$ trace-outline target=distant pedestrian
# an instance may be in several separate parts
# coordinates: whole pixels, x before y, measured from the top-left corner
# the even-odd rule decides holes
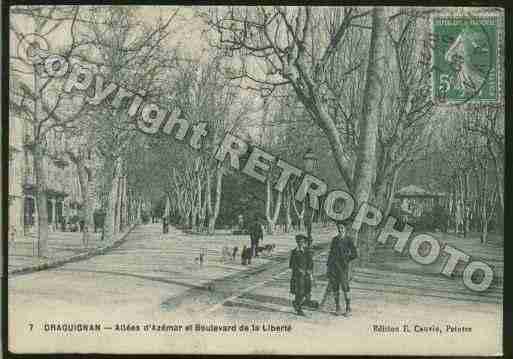
[[[264,239],[263,238],[263,232],[261,224],[257,217],[255,217],[250,226],[249,231],[250,236],[251,256],[254,257],[258,257],[258,252],[257,250],[260,240]]]
[[[241,214],[239,214],[237,218],[237,230],[241,232],[239,233],[242,233],[244,229],[244,216]]]
[[[199,254],[200,266],[202,267],[204,262],[207,260],[207,248],[200,248],[200,256]]]
[[[455,227],[456,225],[455,232],[456,234],[463,233],[464,231],[464,213],[463,206],[461,202],[462,201],[458,201],[456,205],[455,218]],[[461,233],[460,231],[461,228]]]
[[[321,303],[321,307],[324,305],[329,294],[332,293],[334,296],[336,307],[336,314],[339,315],[343,314],[347,316],[351,315],[350,298],[350,262],[356,258],[357,258],[357,250],[351,239],[346,235],[345,226],[341,223],[337,223],[338,234],[332,239],[330,250],[327,263],[327,270],[328,284]],[[340,305],[340,288],[344,293],[346,308],[345,313],[342,313]]]
[[[98,210],[93,213],[94,224],[94,232],[96,233],[98,230],[103,228],[105,220],[105,212],[102,210]]]
[[[244,265],[250,265],[251,263],[251,249],[246,246],[243,246],[243,248],[241,252],[241,264]]]
[[[311,291],[312,282],[313,262],[311,251],[305,247],[307,237],[300,234],[295,237],[297,245],[297,248],[294,249],[291,254],[289,265],[292,271],[290,286],[290,292],[296,296],[292,304],[298,315],[305,316],[305,314],[302,309],[303,304]]]
[[[12,225],[9,227],[9,242],[8,240],[9,248],[11,248],[11,246],[14,250],[17,233],[16,226]],[[12,254],[11,252],[10,254]]]
[[[239,248],[236,246],[233,247],[232,256],[232,261],[235,261],[238,251]]]
[[[169,232],[169,219],[167,217],[163,217],[162,223],[163,227],[163,234],[165,234]]]

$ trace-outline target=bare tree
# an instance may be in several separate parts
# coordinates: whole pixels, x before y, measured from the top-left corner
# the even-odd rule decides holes
[[[485,141],[487,150],[490,156],[492,161],[497,189],[497,194],[501,211],[504,212],[504,156],[505,146],[504,123],[504,114],[500,107],[492,104],[493,105],[482,106],[470,108],[468,115],[469,118],[467,122],[468,128],[471,132],[479,134]]]
[[[36,189],[35,193],[36,199],[38,231],[38,256],[44,257],[48,256],[48,235],[47,178],[44,166],[44,160],[47,150],[46,141],[53,132],[72,127],[86,106],[79,107],[78,111],[70,96],[59,90],[62,80],[44,75],[43,65],[36,61],[33,66],[28,66],[19,61],[18,53],[11,57],[11,68],[14,74],[10,88],[10,104],[15,113],[25,116],[30,124],[32,137],[27,145],[33,155]],[[21,29],[28,30],[27,24],[33,24],[32,33],[48,36],[67,26],[66,22],[71,21],[71,29],[74,25],[74,21],[79,15],[79,6],[63,7],[57,7],[19,6],[11,9],[10,30],[18,42],[22,42],[26,34]],[[71,53],[78,44],[74,41],[61,52],[65,55]],[[32,48],[33,53],[38,49]]]
[[[423,63],[420,49],[426,44],[422,40],[422,25],[428,22],[424,15],[424,11],[411,10],[410,12],[396,14],[390,17],[386,23],[387,33],[391,44],[386,51],[386,57],[390,59],[387,63],[382,82],[387,91],[383,95],[383,106],[378,127],[377,160],[377,168],[374,186],[376,193],[376,202],[384,207],[384,217],[389,213],[398,176],[400,171],[413,161],[420,158],[431,144],[431,139],[434,125],[432,119],[435,107],[430,94],[430,69],[428,64]]]
[[[290,86],[313,122],[322,130],[329,142],[334,158],[344,182],[355,193],[357,206],[369,200],[375,173],[375,155],[377,128],[381,106],[381,82],[386,34],[384,9],[377,7],[363,12],[351,8],[335,9],[312,9],[308,7],[289,8],[277,6],[272,8],[260,7],[253,9],[230,8],[226,11],[216,9],[212,11],[209,23],[217,35],[212,45],[242,57],[238,66],[234,65],[230,75],[234,78],[241,78],[250,83],[249,88],[258,88],[266,94],[271,94],[277,86]],[[343,81],[348,77],[361,76],[363,68],[364,87],[354,96],[363,99],[358,117],[358,148],[353,159],[346,147],[338,127],[339,119],[330,111],[329,102],[338,100],[329,85],[329,80]],[[340,62],[335,65],[331,61],[335,54],[341,53],[349,47],[358,55],[344,63]],[[329,78],[326,69],[330,64],[343,69],[338,74],[337,78]],[[348,44],[348,40],[354,37],[362,39],[360,44]]]
[[[170,78],[176,66],[174,53],[161,45],[171,32],[171,24],[178,11],[173,12],[167,19],[159,18],[151,28],[139,19],[133,9],[114,7],[99,8],[91,7],[85,15],[83,30],[80,34],[81,40],[88,45],[82,47],[72,55],[84,63],[96,66],[103,77],[144,96],[145,100],[150,101],[168,92],[165,81],[157,81],[156,77],[158,73],[161,79]],[[125,200],[125,178],[127,171],[126,154],[139,135],[134,121],[128,117],[126,111],[105,104],[96,110],[97,147],[103,159],[104,183],[104,191],[108,193],[107,209],[105,223],[105,237],[110,239],[120,230],[122,209],[127,207]]]

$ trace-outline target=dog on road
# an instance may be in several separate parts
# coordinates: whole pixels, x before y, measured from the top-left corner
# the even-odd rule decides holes
[[[207,248],[200,248],[200,251],[199,256],[194,259],[195,264],[199,264],[197,263],[199,262],[200,267],[203,267],[203,265],[207,258]]]
[[[276,246],[275,244],[268,244],[266,245],[261,247],[257,247],[257,253],[262,253],[267,255],[271,255],[274,250],[275,250]]]

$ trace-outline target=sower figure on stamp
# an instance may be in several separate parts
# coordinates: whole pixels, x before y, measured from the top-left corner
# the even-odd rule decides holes
[[[292,270],[292,273],[290,285],[290,292],[295,295],[293,305],[298,315],[304,316],[305,314],[302,309],[302,306],[311,290],[313,262],[311,251],[306,248],[305,245],[308,238],[303,235],[298,235],[295,237],[297,244],[297,248],[294,249],[291,254],[289,266]]]
[[[348,317],[351,313],[350,300],[350,289],[349,285],[350,279],[350,262],[356,258],[357,258],[357,250],[351,239],[346,236],[345,228],[342,223],[337,222],[338,235],[332,239],[330,250],[327,263],[327,269],[328,285],[325,292],[320,306],[323,307],[330,293],[333,293],[336,306],[336,314],[339,315],[343,314]],[[344,293],[346,308],[345,313],[342,313],[340,305],[340,287]]]

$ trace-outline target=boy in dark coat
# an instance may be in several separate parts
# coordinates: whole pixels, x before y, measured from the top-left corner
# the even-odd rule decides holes
[[[292,273],[290,285],[290,292],[295,295],[295,299],[293,305],[298,315],[304,316],[305,314],[302,309],[305,300],[311,290],[312,280],[313,262],[312,255],[309,249],[305,248],[307,237],[303,235],[297,235],[295,238],[298,246],[292,251],[290,259],[289,266],[292,270]]]
[[[331,291],[334,295],[336,306],[336,314],[339,315],[343,314],[346,316],[350,316],[351,312],[350,303],[350,289],[349,285],[350,279],[349,275],[350,270],[349,263],[357,257],[357,250],[350,238],[346,236],[345,229],[342,223],[337,223],[338,235],[332,239],[329,255],[328,254],[327,269],[328,285],[321,304],[322,307]],[[346,312],[342,314],[340,304],[340,287],[343,291],[346,305]]]

